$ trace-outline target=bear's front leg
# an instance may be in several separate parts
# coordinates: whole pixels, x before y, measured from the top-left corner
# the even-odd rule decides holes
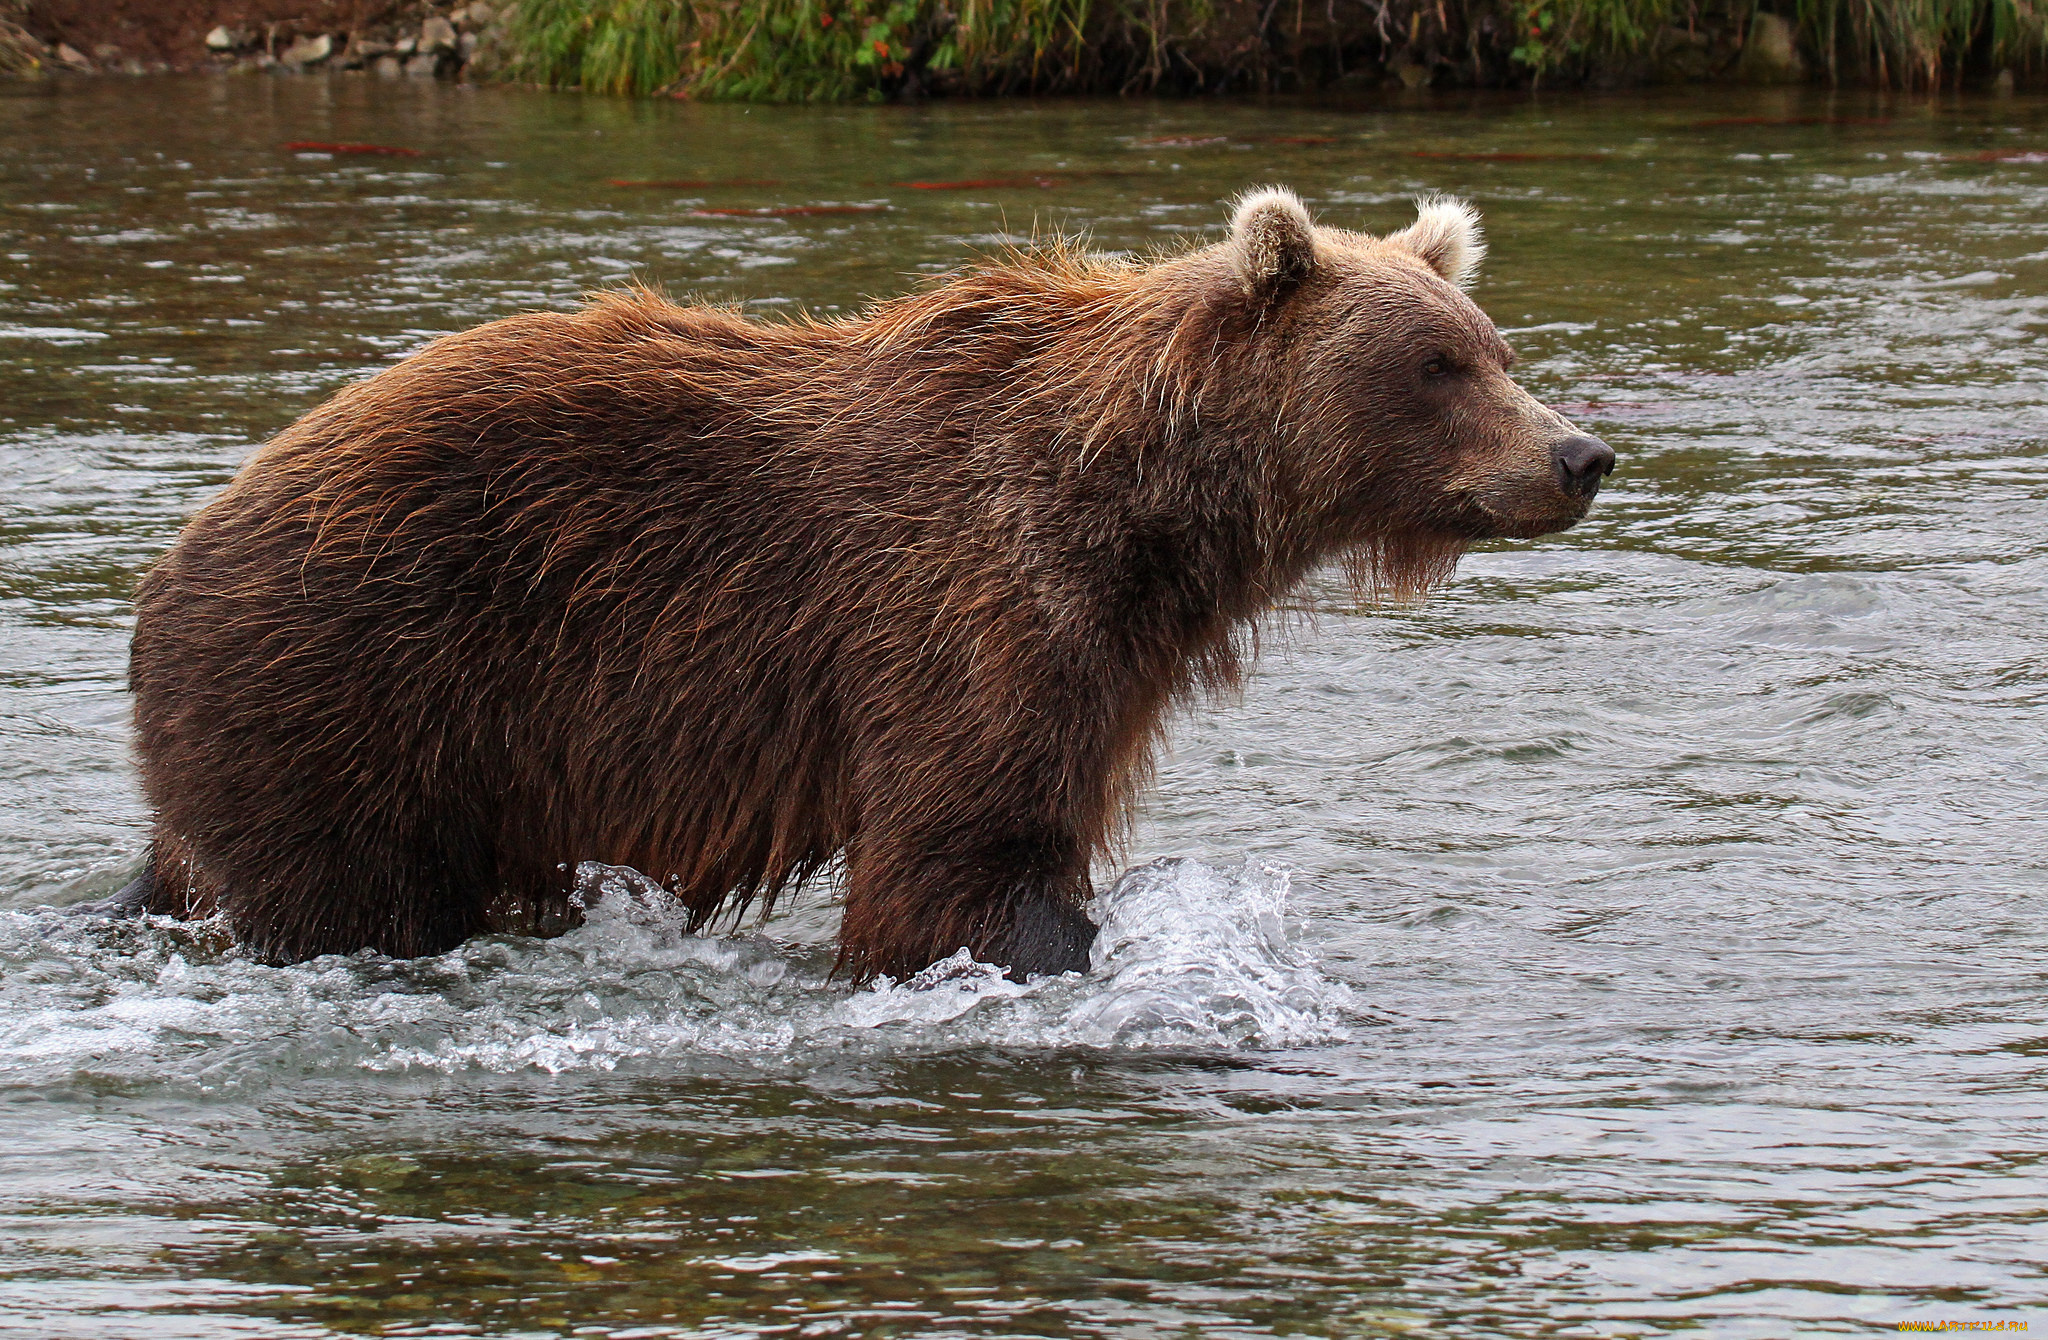
[[[1071,842],[1044,833],[962,834],[852,843],[848,850],[846,907],[841,929],[841,966],[858,981],[883,973],[902,979],[964,947],[979,961],[1004,965],[1012,978],[1086,970],[1097,928],[1083,910],[1090,893],[1086,855]]]
[[[1055,975],[1069,971],[1086,972],[1090,966],[1090,951],[1098,929],[1083,908],[1091,892],[1085,874],[1078,880],[1078,890],[1033,881],[1018,884],[1006,900],[1007,921],[979,946],[964,942],[978,961],[1003,965],[1017,981],[1034,974]]]

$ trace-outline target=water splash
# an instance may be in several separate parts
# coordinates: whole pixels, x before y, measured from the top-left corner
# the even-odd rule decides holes
[[[1131,870],[1096,900],[1100,932],[1090,972],[1016,982],[961,950],[908,979],[854,989],[830,978],[830,948],[755,936],[695,936],[675,899],[631,870],[591,865],[580,869],[586,924],[552,941],[483,936],[443,955],[401,961],[367,953],[275,969],[241,957],[215,923],[95,922],[50,911],[0,912],[0,1083],[29,1087],[82,1084],[241,1089],[296,1075],[346,1072],[611,1070],[627,1064],[732,1057],[776,1066],[828,1054],[930,1051],[966,1047],[1276,1047],[1342,1038],[1358,1012],[1352,993],[1294,953],[1283,928],[1286,873],[1265,867],[1225,872],[1194,861],[1163,861]]]
[[[1091,977],[1108,976],[1104,987],[1080,1001],[1066,1028],[1072,1040],[1088,1045],[1183,1045],[1192,1041],[1229,1046],[1298,1045],[1343,1035],[1339,1017],[1358,1009],[1349,989],[1324,977],[1289,947],[1283,917],[1290,876],[1281,868],[1257,865],[1229,874],[1195,861],[1168,859],[1132,869],[1098,900],[1099,934],[1091,952]]]

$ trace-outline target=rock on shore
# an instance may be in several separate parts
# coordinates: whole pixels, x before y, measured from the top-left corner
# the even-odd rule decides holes
[[[113,3],[39,6],[34,25],[7,22],[0,2],[0,74],[32,74],[47,70],[105,74],[139,74],[186,70],[289,74],[317,70],[361,71],[396,78],[456,78],[497,45],[511,0],[475,0],[453,5],[426,0],[395,6],[374,22],[354,22],[359,6],[337,3],[288,4],[289,16],[265,20],[263,3],[242,8],[258,17],[214,24],[200,33],[177,23],[169,8],[141,0]]]

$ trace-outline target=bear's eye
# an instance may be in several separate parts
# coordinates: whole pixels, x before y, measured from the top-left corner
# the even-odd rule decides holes
[[[1432,378],[1441,377],[1449,373],[1451,366],[1449,360],[1441,354],[1430,358],[1422,366],[1421,370],[1424,375]]]

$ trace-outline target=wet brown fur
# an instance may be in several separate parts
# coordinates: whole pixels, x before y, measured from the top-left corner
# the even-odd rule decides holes
[[[577,862],[631,865],[675,891],[697,921],[774,895],[843,856],[842,966],[857,978],[910,972],[963,946],[1021,972],[1085,965],[1089,861],[1110,842],[1171,705],[1193,689],[1237,682],[1252,622],[1318,563],[1342,558],[1368,586],[1410,592],[1441,578],[1470,540],[1568,526],[1585,508],[1554,483],[1547,451],[1570,428],[1512,384],[1494,328],[1443,274],[1448,244],[1320,230],[1278,193],[1248,202],[1228,242],[1149,263],[1106,260],[1068,249],[986,265],[846,320],[766,324],[640,290],[604,296],[577,313],[515,316],[448,338],[322,404],[261,449],[142,582],[132,667],[143,783],[156,810],[152,909],[192,916],[222,911],[253,952],[277,962],[367,947],[401,957],[441,951],[482,930],[561,927]],[[1415,370],[1431,349],[1456,359],[1454,381]]]

